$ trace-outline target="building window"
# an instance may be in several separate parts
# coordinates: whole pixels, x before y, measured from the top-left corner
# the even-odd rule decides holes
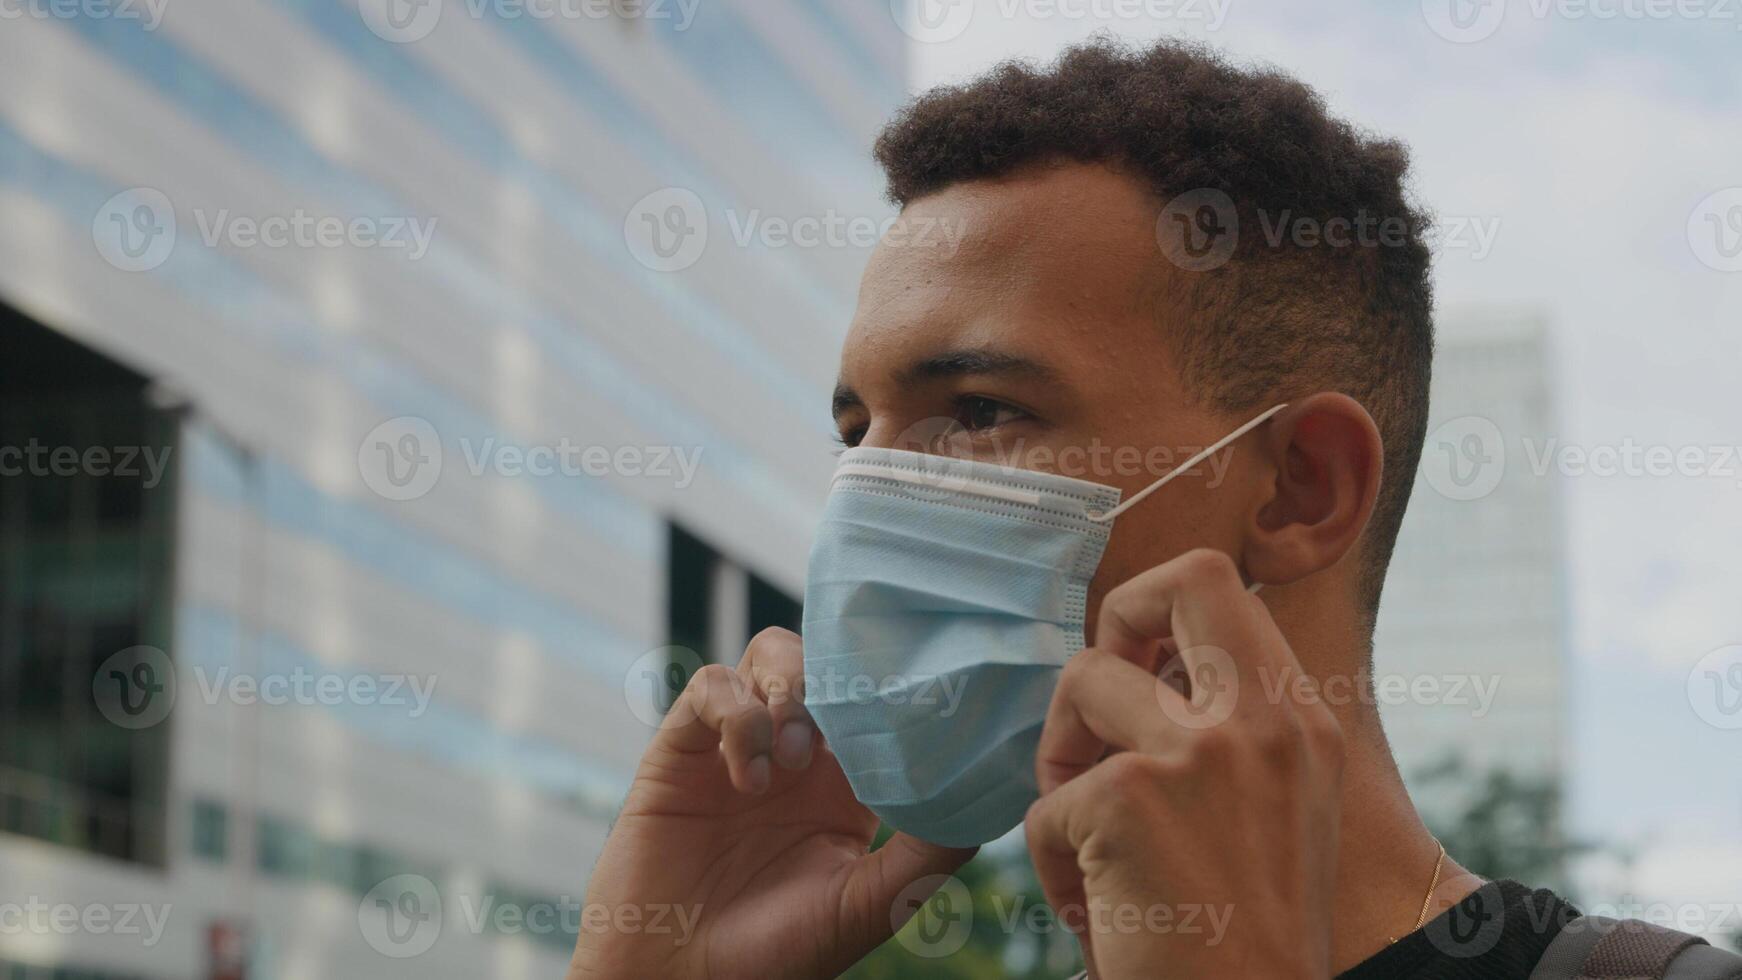
[[[168,652],[172,610],[173,419],[148,404],[147,379],[0,304],[0,830],[122,859],[158,864],[163,862],[169,721],[140,716],[115,722],[98,702],[98,669],[116,653],[145,646]]]
[[[751,637],[768,626],[779,626],[797,631],[802,611],[798,600],[735,562],[697,536],[673,524],[669,529],[667,600],[668,618],[667,644],[694,651],[703,661],[735,665]]]
[[[702,540],[675,524],[668,527],[667,570],[667,644],[692,650],[705,659],[711,659],[715,581],[716,568],[721,564],[720,554]]]
[[[758,577],[751,575],[749,579],[748,607],[749,635],[753,636],[767,627],[779,627],[798,632],[801,626],[802,608],[800,602],[781,590]]]
[[[222,803],[205,799],[196,799],[193,804],[191,826],[191,841],[193,853],[202,858],[219,862],[226,860],[228,852],[228,812]]]

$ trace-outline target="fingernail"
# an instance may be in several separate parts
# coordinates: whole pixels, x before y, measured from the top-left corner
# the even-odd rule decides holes
[[[789,721],[781,728],[775,754],[783,768],[791,770],[805,769],[811,763],[814,732],[814,728],[810,723],[802,721]]]
[[[751,793],[759,795],[767,791],[771,782],[772,774],[771,762],[767,755],[757,755],[749,764],[746,771]]]

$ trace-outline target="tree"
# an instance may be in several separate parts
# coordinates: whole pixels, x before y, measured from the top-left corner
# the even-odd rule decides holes
[[[959,884],[948,884],[928,900],[900,932],[843,976],[844,980],[903,980],[918,976],[951,980],[993,980],[998,977],[1019,980],[1056,980],[1082,969],[1076,941],[1051,912],[1024,850],[985,849],[953,876]],[[887,830],[879,834],[878,847],[887,837]]]
[[[1554,777],[1523,774],[1499,767],[1477,774],[1461,755],[1453,754],[1439,763],[1417,772],[1412,782],[1413,795],[1433,802],[1423,807],[1423,819],[1457,861],[1476,874],[1489,879],[1508,878],[1566,893],[1568,861],[1574,856],[1592,849],[1592,844],[1568,840],[1561,831],[1561,786]]]

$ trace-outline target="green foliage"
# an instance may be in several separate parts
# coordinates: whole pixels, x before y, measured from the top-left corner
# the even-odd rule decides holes
[[[1058,980],[1082,969],[1076,941],[1053,916],[1024,851],[985,850],[954,875],[971,899],[972,911],[953,907],[962,890],[953,887],[935,894],[893,938],[845,974],[845,980],[906,980],[917,977],[951,980]],[[956,923],[966,920],[968,928],[964,937]]]
[[[1416,775],[1411,782],[1425,821],[1455,859],[1474,873],[1490,879],[1509,878],[1538,887],[1547,887],[1565,893],[1567,864],[1571,857],[1590,849],[1590,845],[1566,839],[1561,830],[1561,787],[1554,778],[1526,776],[1501,767],[1478,773],[1460,756],[1454,755]]]
[[[846,980],[905,980],[917,977],[951,980],[1058,980],[1082,969],[1077,943],[1053,915],[1023,850],[986,850],[954,875],[961,885],[935,893],[896,936],[842,976]],[[1567,861],[1590,846],[1566,840],[1561,833],[1561,791],[1555,779],[1524,776],[1502,768],[1478,773],[1461,758],[1455,756],[1416,774],[1411,784],[1425,801],[1423,819],[1460,863],[1486,878],[1508,878],[1565,892]],[[972,910],[955,907],[964,887]],[[951,928],[966,920],[966,934]],[[878,845],[888,838],[881,831]]]

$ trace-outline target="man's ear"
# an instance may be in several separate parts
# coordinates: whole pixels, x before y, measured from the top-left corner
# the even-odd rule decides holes
[[[1247,535],[1241,564],[1255,581],[1273,585],[1288,584],[1335,565],[1357,544],[1370,519],[1381,484],[1383,465],[1383,442],[1374,420],[1359,402],[1341,393],[1319,393],[1292,403],[1260,430],[1275,467],[1274,495],[1258,509]]]

